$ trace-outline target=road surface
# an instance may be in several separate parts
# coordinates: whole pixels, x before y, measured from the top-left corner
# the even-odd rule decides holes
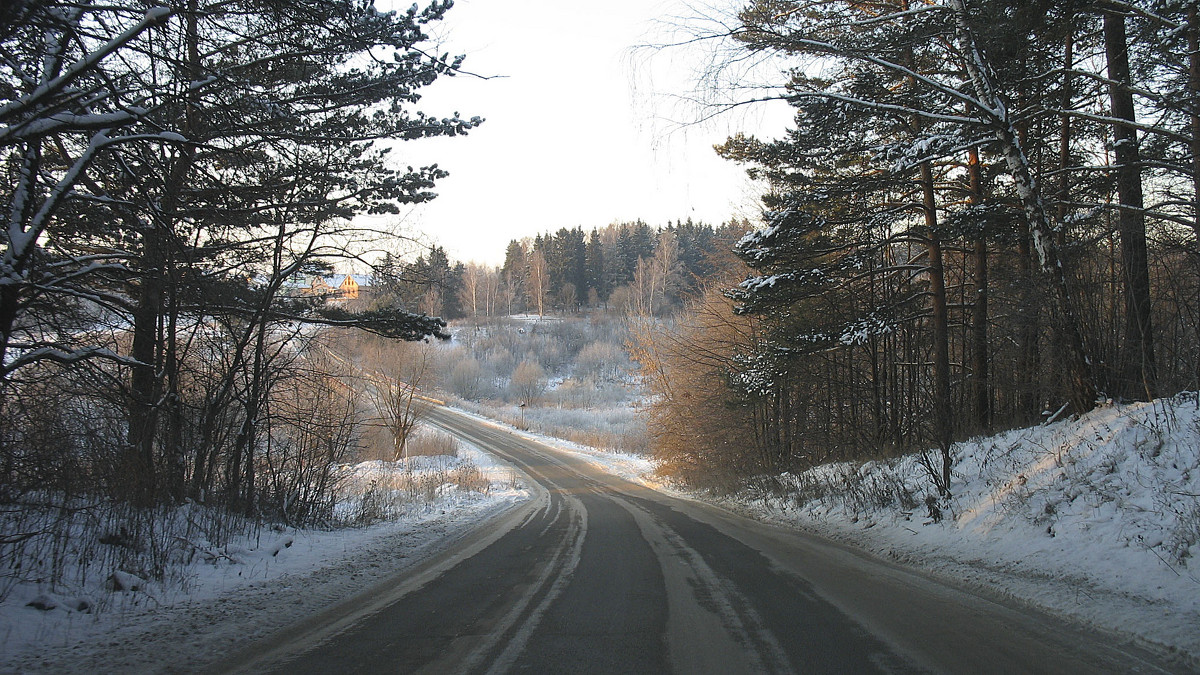
[[[535,498],[489,521],[434,559],[365,597],[351,599],[228,661],[221,670],[288,673],[888,673],[929,672],[971,673],[1174,672],[1149,653],[1034,612],[949,586],[820,538],[751,521],[700,503],[676,499],[611,476],[586,461],[440,407],[431,413],[431,422],[511,462],[528,476]]]

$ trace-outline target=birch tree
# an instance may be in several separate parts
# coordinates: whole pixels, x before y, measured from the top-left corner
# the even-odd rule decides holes
[[[541,250],[535,247],[530,247],[527,257],[524,278],[525,288],[531,307],[536,308],[540,318],[544,316],[544,306],[549,286],[549,280],[546,260]]]

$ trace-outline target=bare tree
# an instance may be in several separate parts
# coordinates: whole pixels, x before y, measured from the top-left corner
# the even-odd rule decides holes
[[[465,266],[462,278],[462,284],[459,290],[459,299],[462,307],[470,312],[472,319],[477,321],[481,302],[484,306],[484,312],[486,316],[486,283],[487,269],[472,261]]]
[[[639,257],[629,287],[631,295],[631,312],[642,317],[648,317],[653,316],[654,298],[656,284],[654,267],[650,260]]]
[[[338,481],[335,466],[349,461],[359,440],[364,422],[360,407],[360,389],[347,385],[351,379],[347,363],[333,355],[327,348],[328,330],[307,346],[304,361],[284,374],[269,401],[269,415],[273,428],[262,454],[260,477],[263,509],[287,522],[297,524],[331,519]]]
[[[442,315],[445,303],[441,289],[437,287],[432,286],[425,290],[418,303],[418,308],[420,312],[429,316],[438,316]]]
[[[679,245],[676,235],[671,230],[663,230],[659,236],[658,244],[650,264],[652,274],[650,294],[650,308],[652,313],[658,313],[667,305],[670,295],[678,290],[682,275],[682,265],[679,254]]]
[[[499,310],[501,303],[501,290],[503,286],[501,276],[498,270],[494,269],[486,269],[482,278],[483,288],[483,293],[485,301],[485,315],[489,317],[494,316]]]
[[[431,374],[429,353],[423,343],[390,343],[385,345],[378,345],[372,351],[372,367],[366,370],[367,398],[371,401],[380,423],[393,438],[393,460],[407,459],[407,443],[414,430],[430,409],[430,403],[417,392]]]

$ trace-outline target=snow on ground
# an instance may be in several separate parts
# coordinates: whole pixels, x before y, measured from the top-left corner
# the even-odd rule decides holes
[[[473,525],[530,496],[512,468],[462,441],[457,457],[415,457],[408,462],[367,462],[349,468],[351,493],[337,506],[347,520],[363,513],[365,499],[374,501],[371,516],[387,519],[373,526],[330,530],[269,529],[219,548],[197,543],[195,557],[163,582],[124,579],[139,589],[109,593],[99,587],[78,589],[72,593],[51,593],[32,584],[16,587],[0,607],[0,672],[151,672],[195,670],[256,638],[264,638],[300,618],[360,592],[445,548]],[[44,610],[27,605],[38,600],[56,607]],[[80,598],[92,605],[92,611],[78,611]],[[465,476],[469,490],[449,481]]]
[[[1189,667],[1200,667],[1200,405],[1194,392],[1167,400],[1129,405],[1105,405],[1080,418],[956,444],[952,499],[925,502],[932,494],[929,477],[913,458],[859,465],[829,465],[798,475],[781,476],[782,491],[747,493],[722,501],[727,505],[767,520],[805,528],[969,585],[985,587],[1110,632],[1135,635],[1140,641],[1182,654]]]
[[[933,500],[929,479],[914,459],[831,465],[797,475],[783,474],[772,486],[713,501],[758,518],[816,532],[965,585],[988,589],[1105,630],[1178,652],[1190,667],[1200,667],[1200,402],[1194,393],[1152,403],[1104,406],[1080,418],[956,444],[953,498]],[[78,596],[50,595],[35,587],[16,589],[0,610],[0,672],[42,671],[105,672],[194,670],[248,639],[264,637],[297,619],[356,593],[439,550],[461,530],[527,496],[511,469],[464,443],[459,455],[489,478],[484,492],[451,490],[443,479],[453,468],[437,458],[415,458],[407,469],[388,462],[353,466],[356,479],[384,495],[414,489],[408,473],[434,477],[414,484],[433,490],[436,498],[422,506],[398,507],[381,515],[392,520],[371,527],[330,531],[270,531],[219,552],[225,557],[188,566],[185,584],[116,594],[107,612],[86,614],[67,608]],[[575,454],[625,479],[664,489],[648,458],[595,449],[513,429],[526,436]],[[40,594],[59,607],[48,612],[25,606]],[[342,504],[347,516],[364,510],[362,501]]]
[[[662,483],[653,477],[654,465],[651,459],[644,455],[621,452],[609,449],[599,449],[548,435],[519,429],[513,425],[495,420],[466,409],[456,408],[456,412],[474,419],[480,422],[504,429],[509,432],[565,452],[571,453],[597,466],[607,472],[629,481],[659,488]]]

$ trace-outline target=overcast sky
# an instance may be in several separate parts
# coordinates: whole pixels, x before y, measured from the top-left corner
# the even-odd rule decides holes
[[[465,70],[494,77],[486,80],[461,76],[430,86],[419,108],[433,115],[483,116],[487,122],[466,137],[408,142],[397,149],[403,162],[416,166],[435,162],[452,173],[438,187],[438,199],[405,215],[404,227],[444,246],[453,259],[500,264],[508,241],[563,227],[591,228],[641,218],[653,225],[688,217],[715,224],[735,215],[757,215],[756,191],[745,179],[743,169],[716,156],[711,147],[740,129],[777,136],[786,122],[786,105],[773,110],[745,109],[703,125],[681,128],[676,122],[698,118],[697,108],[681,104],[675,95],[688,94],[695,86],[695,53],[677,49],[662,53],[632,48],[671,39],[665,28],[688,10],[677,0],[611,0],[579,3],[560,0],[457,0],[438,31],[446,52],[467,55]]]

